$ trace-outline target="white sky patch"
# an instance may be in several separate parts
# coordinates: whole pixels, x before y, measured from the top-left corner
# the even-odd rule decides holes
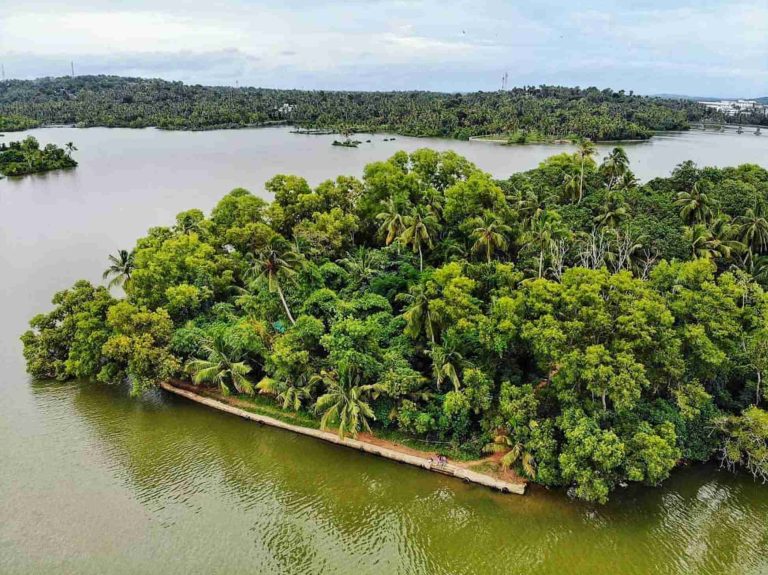
[[[200,50],[217,49],[236,45],[246,39],[240,31],[185,18],[154,12],[119,12],[111,13],[89,12],[74,12],[55,14],[16,14],[0,20],[0,49],[9,51],[23,47],[30,52],[47,54],[65,51],[102,53],[112,51],[146,52],[195,47]]]
[[[72,59],[88,72],[123,73],[128,69],[138,73],[205,83],[299,83],[303,87],[324,86],[323,77],[332,79],[333,85],[364,87],[367,78],[375,78],[375,87],[408,88],[416,77],[420,89],[476,90],[497,89],[501,75],[507,71],[517,84],[553,83],[607,86],[644,93],[667,92],[755,96],[768,94],[768,3],[715,0],[614,0],[609,7],[597,0],[564,3],[560,0],[540,0],[530,3],[490,0],[222,0],[130,0],[114,11],[115,1],[99,0],[0,0],[0,60],[12,78],[61,73],[62,63]]]

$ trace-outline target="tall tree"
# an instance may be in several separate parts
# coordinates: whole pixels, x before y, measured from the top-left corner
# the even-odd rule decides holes
[[[703,185],[699,182],[695,182],[690,191],[679,192],[674,203],[680,210],[680,216],[688,225],[692,225],[709,222],[714,214],[715,201],[705,191]]]
[[[563,229],[559,218],[555,212],[544,211],[531,222],[530,229],[523,233],[521,237],[521,242],[526,246],[536,251],[537,255],[538,269],[538,278],[543,277],[544,271],[544,261],[546,254],[550,253],[556,246],[556,241],[563,236]]]
[[[390,197],[385,203],[383,211],[377,214],[376,218],[382,222],[379,229],[381,233],[385,235],[385,244],[389,245],[402,234],[405,228],[405,216],[402,208],[394,198]]]
[[[584,182],[586,163],[597,151],[593,142],[589,138],[584,138],[579,142],[579,146],[576,154],[580,161],[580,167],[579,190],[578,199],[577,203],[580,203],[584,195]]]
[[[134,252],[125,250],[119,250],[116,255],[109,254],[108,258],[110,265],[103,273],[102,277],[104,280],[111,278],[108,284],[109,289],[115,286],[123,286],[126,282],[130,280],[133,270],[135,266],[134,261]]]
[[[400,236],[401,241],[407,246],[410,245],[419,255],[420,271],[423,271],[423,250],[424,246],[431,248],[433,245],[433,236],[438,227],[438,221],[429,209],[422,207],[416,207],[412,213],[404,218],[405,227]]]
[[[292,324],[296,323],[286,300],[282,286],[283,282],[293,280],[301,264],[301,256],[290,249],[290,245],[280,237],[272,239],[267,247],[251,256],[251,267],[248,273],[252,279],[266,281],[269,291],[278,294],[287,315]]]
[[[568,200],[578,202],[580,199],[580,178],[573,174],[565,174],[563,182],[564,198],[567,198]]]
[[[726,260],[731,258],[732,254],[744,247],[740,242],[730,239],[730,232],[725,224],[719,219],[720,225],[718,225],[718,219],[711,225],[700,223],[695,224],[684,229],[684,237],[691,249],[691,253],[694,258],[701,258],[712,259],[721,258]]]
[[[478,253],[485,253],[486,261],[490,264],[492,255],[495,250],[506,250],[508,245],[507,235],[512,231],[510,226],[506,225],[498,216],[494,214],[487,213],[480,217],[476,218],[472,220],[473,229],[471,236],[475,241],[472,247],[473,252]]]
[[[736,221],[739,225],[739,240],[748,247],[752,253],[761,253],[765,251],[768,246],[768,220],[765,215],[761,205],[756,208],[749,208],[745,211],[744,215],[739,217]]]
[[[615,189],[610,189],[606,194],[605,201],[600,207],[600,211],[594,219],[598,226],[611,228],[615,228],[629,216],[629,208],[623,190]]]
[[[406,327],[405,332],[409,337],[418,338],[423,330],[431,342],[435,344],[437,332],[439,331],[442,322],[442,318],[431,307],[427,290],[423,284],[419,283],[411,288],[409,292],[405,293],[401,293],[397,295],[397,300],[406,303],[406,308],[403,313],[403,317],[406,321]]]
[[[614,188],[618,182],[620,182],[629,169],[629,160],[625,150],[621,147],[615,147],[604,159],[600,168],[608,178],[607,187],[609,190]]]
[[[458,364],[463,358],[453,345],[447,344],[441,346],[433,344],[432,348],[427,352],[432,360],[432,367],[433,377],[439,389],[443,382],[447,379],[453,384],[455,392],[460,388],[460,381]]]

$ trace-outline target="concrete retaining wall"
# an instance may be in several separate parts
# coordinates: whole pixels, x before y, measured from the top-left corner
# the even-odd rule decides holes
[[[521,495],[525,494],[525,484],[517,484],[499,480],[484,474],[450,464],[440,465],[427,458],[404,453],[347,437],[341,438],[335,433],[290,424],[274,418],[250,412],[230,405],[224,402],[197,394],[186,389],[164,382],[159,385],[167,391],[215,409],[239,416],[243,418],[336,444],[366,452],[396,461],[458,478],[466,482],[479,484],[506,493],[512,493]]]

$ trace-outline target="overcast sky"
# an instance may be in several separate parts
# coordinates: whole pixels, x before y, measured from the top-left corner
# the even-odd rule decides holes
[[[698,96],[768,96],[768,0],[735,3],[721,0],[649,0],[598,2],[591,0],[471,0],[289,0],[275,1],[217,0],[133,0],[126,2],[90,0],[0,0],[0,60],[9,79],[68,74],[72,59],[78,74],[112,74],[157,77],[195,83],[294,88],[352,89],[423,89],[447,91],[498,90],[503,72],[509,72],[509,86],[552,84],[609,87],[644,93],[677,93]]]

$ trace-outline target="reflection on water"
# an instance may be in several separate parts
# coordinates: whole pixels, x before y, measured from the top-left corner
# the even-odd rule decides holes
[[[661,489],[627,488],[603,508],[570,501],[562,493],[536,489],[526,497],[508,496],[311,439],[260,426],[157,392],[132,400],[125,388],[87,384],[30,384],[25,374],[18,337],[33,314],[46,310],[52,293],[82,277],[98,281],[108,252],[129,247],[150,226],[171,223],[175,213],[193,207],[208,209],[229,189],[242,185],[260,193],[265,180],[279,172],[305,175],[312,183],[340,174],[360,174],[365,163],[422,146],[456,150],[498,177],[535,166],[542,158],[569,148],[549,146],[502,147],[479,143],[405,138],[348,149],[332,148],[329,138],[292,136],[285,129],[182,133],[147,130],[34,130],[41,142],[76,143],[80,167],[71,172],[0,182],[0,466],[0,574],[266,573],[444,574],[507,573],[546,574],[756,574],[768,573],[768,487],[706,466],[677,472]],[[744,162],[765,162],[768,138],[692,133],[658,138],[629,148],[634,170],[644,179],[664,174],[689,157],[703,164],[729,165]]]
[[[47,450],[60,453],[50,474],[49,511],[70,513],[67,487],[83,481],[96,495],[78,503],[93,507],[88,514],[114,513],[98,507],[102,498],[118,493],[125,509],[92,524],[72,523],[70,528],[84,533],[85,541],[58,565],[85,566],[87,572],[132,572],[136,569],[167,573],[252,571],[268,573],[510,573],[523,566],[525,574],[606,573],[761,573],[768,569],[768,488],[712,468],[695,468],[676,474],[663,489],[627,488],[604,508],[570,501],[562,493],[536,489],[528,497],[507,496],[349,450],[244,421],[158,392],[133,401],[125,388],[79,384],[32,387],[34,410],[45,418]],[[104,521],[118,524],[128,540],[110,541],[106,554],[91,554],[102,544]],[[30,525],[34,540],[18,542],[18,551],[34,548],[51,536],[47,524]],[[28,562],[16,557],[19,574],[46,563],[43,553]],[[117,553],[130,555],[128,563],[114,562]],[[84,512],[76,508],[72,521]]]

